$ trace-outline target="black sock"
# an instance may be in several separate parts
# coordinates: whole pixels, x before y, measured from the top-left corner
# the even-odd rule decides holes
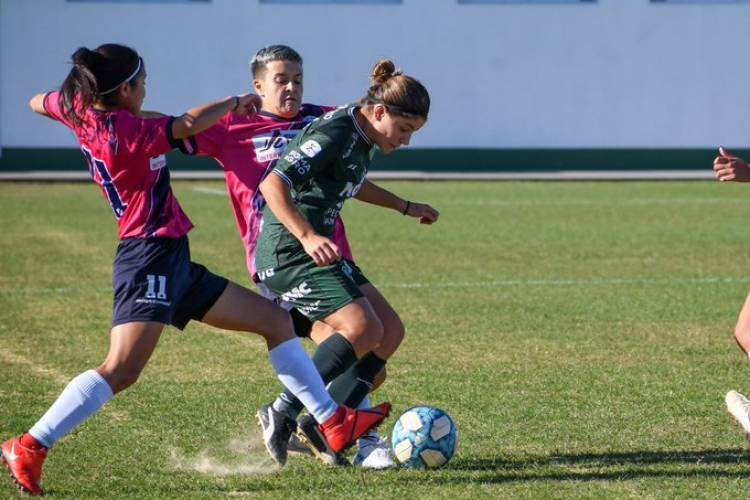
[[[331,396],[337,403],[353,408],[357,407],[372,388],[374,379],[377,374],[385,365],[386,361],[380,358],[371,351],[334,380],[329,388],[329,392]]]
[[[337,332],[320,344],[312,358],[314,364],[325,384],[336,378],[357,362],[355,351],[349,341]],[[295,419],[304,406],[287,388],[274,403],[274,408]]]

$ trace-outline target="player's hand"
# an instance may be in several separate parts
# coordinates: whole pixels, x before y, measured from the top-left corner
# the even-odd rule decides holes
[[[321,267],[333,264],[341,259],[342,255],[338,246],[332,240],[317,234],[315,234],[301,240],[305,252],[313,259],[317,266]]]
[[[723,181],[750,182],[750,168],[746,162],[740,158],[733,155],[727,151],[723,147],[719,147],[719,155],[714,160],[713,165],[713,169],[718,180]]]
[[[262,101],[259,95],[249,93],[251,94],[244,94],[236,96],[238,100],[237,107],[233,111],[234,114],[241,116],[252,116],[261,108]]]
[[[410,202],[406,215],[420,219],[421,224],[431,224],[436,223],[440,215],[438,211],[429,205],[415,202]]]

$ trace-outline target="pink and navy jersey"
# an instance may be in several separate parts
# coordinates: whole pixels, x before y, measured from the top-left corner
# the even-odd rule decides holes
[[[276,162],[280,158],[288,143],[308,124],[325,113],[336,108],[304,104],[296,118],[286,119],[262,112],[250,117],[227,115],[216,125],[201,133],[182,142],[180,149],[186,154],[214,157],[224,169],[228,192],[246,253],[247,266],[251,276],[255,279],[255,249],[262,222],[262,213],[265,202],[257,188]],[[344,258],[354,261],[347,239],[343,222],[338,217],[333,240],[342,251]]]
[[[181,208],[171,190],[170,177],[164,154],[175,148],[180,143],[171,137],[171,124],[174,118],[142,119],[124,110],[106,112],[88,109],[81,125],[75,125],[63,115],[59,92],[51,92],[44,97],[44,108],[48,115],[71,128],[78,139],[92,178],[101,188],[112,209],[118,224],[118,239],[132,238],[143,239],[158,237],[176,239],[186,234],[193,226]]]

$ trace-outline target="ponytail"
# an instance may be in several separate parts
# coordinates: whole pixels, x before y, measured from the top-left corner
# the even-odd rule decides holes
[[[120,97],[116,91],[121,85],[129,82],[142,71],[142,61],[136,51],[128,47],[115,44],[105,44],[94,50],[82,47],[75,51],[71,57],[72,67],[61,87],[62,105],[63,113],[73,124],[80,125],[86,112],[96,101],[100,101],[105,105],[111,107],[117,106]]]

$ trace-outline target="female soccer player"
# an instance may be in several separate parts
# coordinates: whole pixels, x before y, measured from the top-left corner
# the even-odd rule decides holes
[[[5,442],[0,449],[3,461],[21,490],[34,495],[41,494],[41,471],[48,450],[62,437],[93,415],[115,395],[135,383],[155,348],[165,324],[182,329],[193,319],[221,328],[260,333],[267,342],[271,361],[282,383],[294,391],[317,420],[330,445],[344,449],[388,415],[389,404],[364,412],[355,412],[337,404],[330,398],[315,368],[294,336],[290,316],[272,303],[190,261],[187,235],[192,226],[172,193],[164,154],[175,147],[176,141],[207,129],[230,111],[240,115],[254,113],[257,96],[247,95],[232,97],[193,109],[181,116],[147,119],[139,117],[144,96],[146,74],[143,60],[133,49],[109,43],[92,50],[81,48],[72,55],[73,66],[60,91],[36,95],[30,103],[33,111],[62,122],[76,133],[94,181],[100,185],[118,223],[120,241],[113,266],[114,308],[109,353],[98,369],[86,371],[73,379],[46,413],[27,433]]]
[[[438,219],[439,213],[431,207],[406,201],[364,179],[376,146],[386,154],[410,142],[412,134],[422,127],[428,116],[430,101],[426,88],[415,79],[397,72],[391,60],[383,60],[374,67],[373,84],[358,104],[329,112],[305,128],[290,144],[259,188],[267,203],[263,213],[263,225],[256,252],[256,267],[260,281],[284,301],[291,304],[311,321],[322,321],[338,333],[319,346],[314,359],[324,381],[333,380],[328,390],[336,400],[355,404],[367,394],[377,373],[383,368],[400,341],[390,344],[384,340],[383,323],[361,284],[361,273],[343,259],[340,247],[332,240],[338,215],[345,201],[352,197],[419,218],[423,223],[430,224]],[[300,423],[300,434],[311,444],[316,455],[328,461],[333,454],[320,437],[314,422],[303,418]]]
[[[257,190],[259,183],[282,155],[288,143],[307,124],[335,108],[328,106],[302,104],[303,84],[303,60],[296,51],[285,45],[272,45],[260,49],[251,60],[253,84],[262,101],[260,112],[252,116],[225,115],[216,126],[184,141],[181,150],[190,154],[214,157],[224,169],[228,192],[245,250],[247,266],[253,281],[258,281],[254,263],[257,238],[261,224],[264,201]],[[264,432],[264,440],[271,454],[278,463],[285,464],[289,438],[296,426],[296,418],[302,407],[283,396],[272,406],[267,404],[257,412]],[[398,315],[374,286],[360,274],[358,284],[374,308],[383,325],[384,344],[395,350],[404,336],[404,328]],[[365,467],[383,468],[395,465],[383,440],[374,431],[359,440],[359,451],[354,462]],[[334,331],[319,321],[311,328],[311,322],[295,309],[291,309],[296,333],[301,336],[310,336],[318,345],[335,335]],[[340,248],[344,259],[354,268],[352,255],[341,219],[337,216],[333,240]],[[322,350],[342,344],[342,338],[333,338]],[[265,296],[276,298],[263,285],[259,285]],[[369,407],[369,398],[365,398],[359,407]],[[277,412],[273,406],[283,410]]]
[[[747,162],[719,147],[719,154],[714,160],[713,169],[718,180],[728,182],[750,182],[750,167]],[[743,427],[747,438],[750,439],[750,400],[742,393],[732,390],[727,393],[725,399],[728,410],[739,424]],[[746,356],[750,356],[750,296],[749,294],[741,311],[735,329],[735,340]]]

